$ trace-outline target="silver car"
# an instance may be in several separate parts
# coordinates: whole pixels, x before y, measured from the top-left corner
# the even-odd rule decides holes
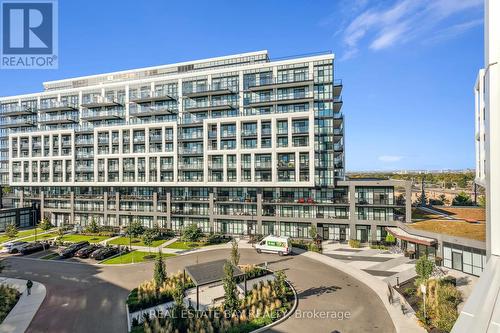
[[[29,243],[21,241],[17,241],[15,242],[11,242],[3,245],[3,246],[7,251],[9,253],[13,253],[11,254],[18,253],[19,253],[22,248],[28,244]]]

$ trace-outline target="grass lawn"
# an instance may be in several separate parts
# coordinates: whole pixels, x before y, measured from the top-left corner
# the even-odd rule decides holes
[[[486,225],[483,223],[476,223],[474,224],[463,221],[440,220],[436,219],[437,220],[429,220],[412,223],[410,227],[421,230],[439,233],[448,234],[448,235],[484,241],[486,237]]]
[[[207,245],[206,243],[202,242],[191,242],[177,241],[165,247],[167,248],[183,250],[187,250],[189,249],[198,248]]]
[[[470,219],[480,221],[485,221],[486,217],[486,213],[485,208],[479,207],[462,207],[450,206],[452,207],[446,206],[440,206],[438,207],[433,207],[434,210],[440,211],[453,217],[457,219]]]
[[[20,238],[29,236],[34,235],[35,231],[35,229],[31,229],[27,230],[23,230],[19,231],[15,238],[10,238],[5,235],[5,233],[0,233],[0,243],[3,243],[8,241],[13,240]],[[45,232],[42,229],[38,228],[37,229],[37,233],[40,233]]]
[[[57,232],[51,232],[49,233],[41,235],[39,233],[36,238],[38,240],[36,241],[41,241],[50,239],[55,237],[58,235]],[[35,236],[31,236],[31,237],[21,240],[23,241],[30,242],[35,240]]]
[[[418,208],[412,208],[412,219],[429,219],[440,218],[440,216],[439,215],[430,213],[425,211]]]
[[[98,243],[104,240],[111,238],[112,237],[106,236],[90,235],[70,234],[69,235],[65,235],[61,238],[60,239],[65,242],[69,242],[76,243],[82,241],[87,241],[90,243]]]
[[[119,237],[108,242],[108,244],[113,245],[118,245],[129,246],[130,242],[130,241],[129,237]],[[141,238],[132,238],[132,242],[131,245],[134,246],[146,246],[143,242]],[[151,247],[156,247],[168,241],[168,239],[159,239],[161,240],[156,240],[152,243]]]
[[[157,254],[153,252],[149,253],[150,252],[132,251],[131,252],[124,254],[120,256],[111,258],[106,260],[101,263],[106,264],[121,264],[136,263],[143,262],[149,260],[154,260]],[[171,257],[175,256],[175,254],[162,253],[163,258]],[[154,257],[151,258],[146,258],[150,255]]]

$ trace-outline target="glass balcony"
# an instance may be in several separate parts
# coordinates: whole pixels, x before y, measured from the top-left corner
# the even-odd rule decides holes
[[[162,115],[175,114],[178,112],[177,107],[167,106],[144,106],[139,104],[137,105],[131,105],[129,110],[130,116],[137,117],[157,116]]]
[[[119,102],[118,102],[116,98],[105,97],[101,96],[90,96],[89,98],[85,98],[83,104],[82,102],[82,107],[90,109],[114,106],[123,106],[123,104]]]
[[[193,86],[189,89],[183,90],[183,95],[187,97],[194,97],[222,95],[229,94],[233,94],[238,92],[238,85],[218,84],[216,85],[209,86],[207,85],[201,85]]]
[[[36,113],[36,109],[31,107],[23,106],[16,104],[4,104],[0,106],[0,116],[11,116],[30,115]]]
[[[36,126],[36,124],[35,120],[27,118],[8,118],[4,123],[0,124],[0,128],[15,128],[28,127],[32,127]]]
[[[55,112],[66,111],[74,111],[78,110],[79,106],[75,103],[72,103],[68,101],[60,101],[62,102],[56,101],[51,100],[49,101],[41,102],[40,104],[39,111],[45,113]]]
[[[39,118],[39,123],[47,125],[52,124],[76,123],[79,121],[78,116],[77,114],[53,114],[47,113],[45,114],[41,114]]]
[[[93,110],[84,110],[82,113],[82,120],[91,121],[107,120],[114,119],[123,119],[124,117],[124,110],[122,109],[118,109],[116,110],[95,111]]]
[[[134,95],[130,96],[130,102],[138,104],[155,102],[158,101],[176,100],[177,98],[178,97],[166,91],[161,90],[157,91],[153,91],[149,90],[147,91],[141,91]]]
[[[250,83],[247,90],[251,91],[268,90],[266,89],[282,88],[302,86],[309,85],[313,83],[312,76],[308,72],[292,75],[285,75],[277,77],[266,77],[263,79]]]

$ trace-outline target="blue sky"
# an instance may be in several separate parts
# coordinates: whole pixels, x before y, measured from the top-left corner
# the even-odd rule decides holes
[[[396,0],[379,1],[357,0],[317,1],[178,1],[60,0],[59,5],[59,70],[0,70],[0,96],[40,91],[44,81],[231,54],[266,49],[272,58],[329,50],[336,54],[335,75],[344,81],[343,97],[346,122],[346,161],[348,170],[441,169],[473,168],[474,164],[474,118],[473,87],[478,70],[483,65],[483,0]]]

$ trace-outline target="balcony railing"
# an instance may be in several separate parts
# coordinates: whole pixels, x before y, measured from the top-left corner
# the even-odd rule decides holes
[[[137,104],[154,102],[159,101],[172,100],[176,100],[177,98],[176,94],[161,90],[157,91],[153,91],[150,90],[146,91],[141,91],[138,93],[130,96],[130,102],[137,103]]]
[[[6,105],[1,105],[0,110],[0,116],[11,116],[30,115],[36,113],[36,109],[31,107],[21,105],[13,104],[4,104]]]
[[[67,101],[48,101],[44,102],[40,103],[39,111],[42,112],[46,113],[50,112],[67,111],[75,111],[79,109],[78,104]]]
[[[84,100],[82,104],[83,107],[91,109],[92,108],[98,108],[123,105],[123,103],[119,102],[114,96],[113,98],[106,96],[108,97],[98,96],[92,96],[88,98],[84,98]]]
[[[40,123],[47,124],[55,124],[72,123],[76,123],[79,121],[78,116],[77,114],[59,114],[53,115],[49,113],[45,113],[45,114],[40,115],[39,120]]]
[[[167,106],[143,106],[139,104],[137,105],[131,106],[129,111],[131,116],[138,117],[144,117],[148,116],[161,115],[176,114],[178,111],[177,107]]]
[[[115,119],[123,119],[124,117],[124,110],[110,110],[100,111],[88,110],[84,110],[82,113],[82,118],[83,120],[94,121],[100,120]]]
[[[262,79],[251,82],[248,86],[248,90],[254,90],[271,89],[275,87],[284,87],[291,86],[304,85],[312,83],[312,76],[308,72],[304,72],[304,73],[292,75],[284,75],[277,77],[266,77]]]
[[[0,124],[0,128],[19,127],[32,127],[36,126],[36,124],[35,120],[23,118],[16,118],[14,119],[7,119],[4,123]]]

